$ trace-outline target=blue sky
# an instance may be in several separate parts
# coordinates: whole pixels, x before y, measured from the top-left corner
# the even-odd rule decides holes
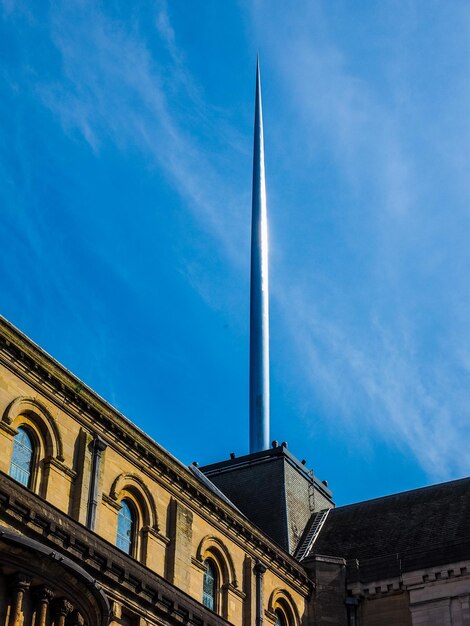
[[[0,241],[1,313],[184,462],[211,462],[248,452],[248,378],[250,197],[255,58],[260,51],[263,89],[270,246],[272,439],[287,440],[291,451],[328,482],[340,504],[469,474],[468,433],[470,413],[470,123],[470,8],[466,2],[288,2],[273,0],[246,2],[30,2],[2,0],[0,28]]]

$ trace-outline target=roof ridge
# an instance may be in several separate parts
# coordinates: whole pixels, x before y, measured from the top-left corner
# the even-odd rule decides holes
[[[462,477],[462,478],[436,483],[399,492],[373,498],[335,507],[334,510],[344,510],[344,509],[364,504],[375,502],[380,500],[384,500],[418,492],[422,492],[433,489],[445,486],[450,486],[456,483],[462,483],[466,481],[470,481],[470,477]]]

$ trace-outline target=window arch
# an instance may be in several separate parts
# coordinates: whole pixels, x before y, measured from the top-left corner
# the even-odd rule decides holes
[[[137,516],[135,508],[133,504],[129,499],[125,498],[120,503],[120,509],[118,513],[117,524],[116,546],[127,554],[133,556],[135,551],[135,542],[137,522]]]
[[[229,598],[228,594],[230,590],[237,591],[238,585],[233,559],[230,552],[219,537],[212,535],[207,535],[201,541],[196,552],[196,561],[199,562],[203,575],[202,586],[202,601],[204,605],[213,610],[226,619],[228,619],[229,611]],[[212,575],[214,581],[209,581]],[[212,603],[212,607],[208,605]]]
[[[217,612],[218,606],[219,582],[220,577],[217,566],[213,560],[209,558],[204,561],[205,569],[203,579],[203,605],[212,610]]]
[[[132,501],[135,511],[139,513],[140,521],[143,526],[149,526],[157,532],[159,529],[156,505],[152,493],[139,476],[129,473],[121,473],[114,481],[111,487],[109,495],[110,499],[116,502],[120,502],[124,499]]]
[[[275,611],[276,620],[275,621],[275,625],[273,626],[288,626],[288,622],[285,613],[279,608],[278,607]]]
[[[12,401],[0,416],[0,428],[8,433],[11,444],[10,453],[11,451],[9,475],[25,485],[32,491],[46,498],[50,476],[49,465],[52,461],[56,469],[70,476],[75,476],[74,470],[64,463],[62,439],[56,422],[48,411],[40,402],[33,398],[22,396]],[[29,467],[26,462],[26,451],[22,449],[24,457],[22,463],[18,463],[20,450],[19,442],[23,439],[26,446],[32,448],[32,454],[28,452],[31,461]],[[21,431],[25,431],[29,439],[30,446]]]
[[[221,581],[221,585],[230,585],[237,589],[238,584],[234,562],[229,550],[221,539],[213,535],[206,535],[201,541],[196,552],[196,558],[202,565],[208,558],[217,564],[216,565],[220,574]]]
[[[32,438],[25,427],[19,427],[13,441],[13,448],[9,474],[13,478],[26,487],[30,487],[32,480],[33,464],[35,448]]]
[[[296,605],[289,592],[284,589],[278,588],[273,590],[269,599],[268,606],[268,610],[273,617],[274,626],[299,626],[300,620]]]
[[[149,559],[148,548],[149,533],[156,537],[160,537],[157,519],[157,512],[154,498],[150,490],[139,476],[131,473],[123,473],[115,478],[108,495],[103,495],[103,499],[117,512],[116,545],[129,555],[145,564]],[[129,541],[124,539],[129,528],[129,520],[132,520],[131,539],[130,547],[128,547]],[[122,510],[124,502],[130,513],[126,509]],[[125,527],[125,515],[127,519],[127,527]]]
[[[53,457],[59,461],[64,462],[63,442],[59,430],[55,421],[48,410],[37,399],[24,396],[20,396],[10,403],[1,417],[0,421],[11,428],[16,429],[24,422],[29,423],[29,431],[34,430],[37,435],[41,449],[41,457]]]

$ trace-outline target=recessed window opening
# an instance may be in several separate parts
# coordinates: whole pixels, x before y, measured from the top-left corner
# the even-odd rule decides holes
[[[14,439],[11,463],[9,475],[23,485],[30,488],[33,463],[34,448],[32,439],[24,428],[19,427],[15,436]]]
[[[121,508],[118,513],[117,534],[116,544],[119,549],[126,553],[131,555],[133,551],[136,521],[136,517],[133,505],[127,500],[125,499],[120,502]]]
[[[286,618],[284,614],[281,610],[277,609],[276,608],[275,613],[276,617],[275,626],[287,626],[287,622]]]
[[[218,575],[215,564],[209,559],[204,562],[205,566],[205,569],[203,581],[203,605],[216,612],[217,608]]]

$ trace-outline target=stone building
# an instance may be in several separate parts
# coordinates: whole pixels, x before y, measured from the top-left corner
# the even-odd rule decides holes
[[[265,624],[297,624],[310,619],[312,584],[303,566],[236,508],[197,468],[184,466],[2,318],[0,328],[0,622],[9,626],[83,625],[90,626],[157,624],[254,624],[261,615]]]
[[[266,224],[261,97],[258,71],[255,134],[252,273],[251,348],[251,454],[202,467],[186,467],[3,318],[0,318],[0,626],[223,626],[349,626],[470,625],[470,478],[337,508],[327,483],[319,481],[288,449],[286,443],[268,445],[269,420],[268,329]]]
[[[352,625],[470,624],[470,478],[335,509],[330,489],[318,481],[282,444],[269,450],[202,468],[184,466],[4,319],[0,319],[0,624],[11,626],[143,626],[159,624],[302,626],[323,624]],[[258,488],[258,498],[253,498],[253,484]]]

